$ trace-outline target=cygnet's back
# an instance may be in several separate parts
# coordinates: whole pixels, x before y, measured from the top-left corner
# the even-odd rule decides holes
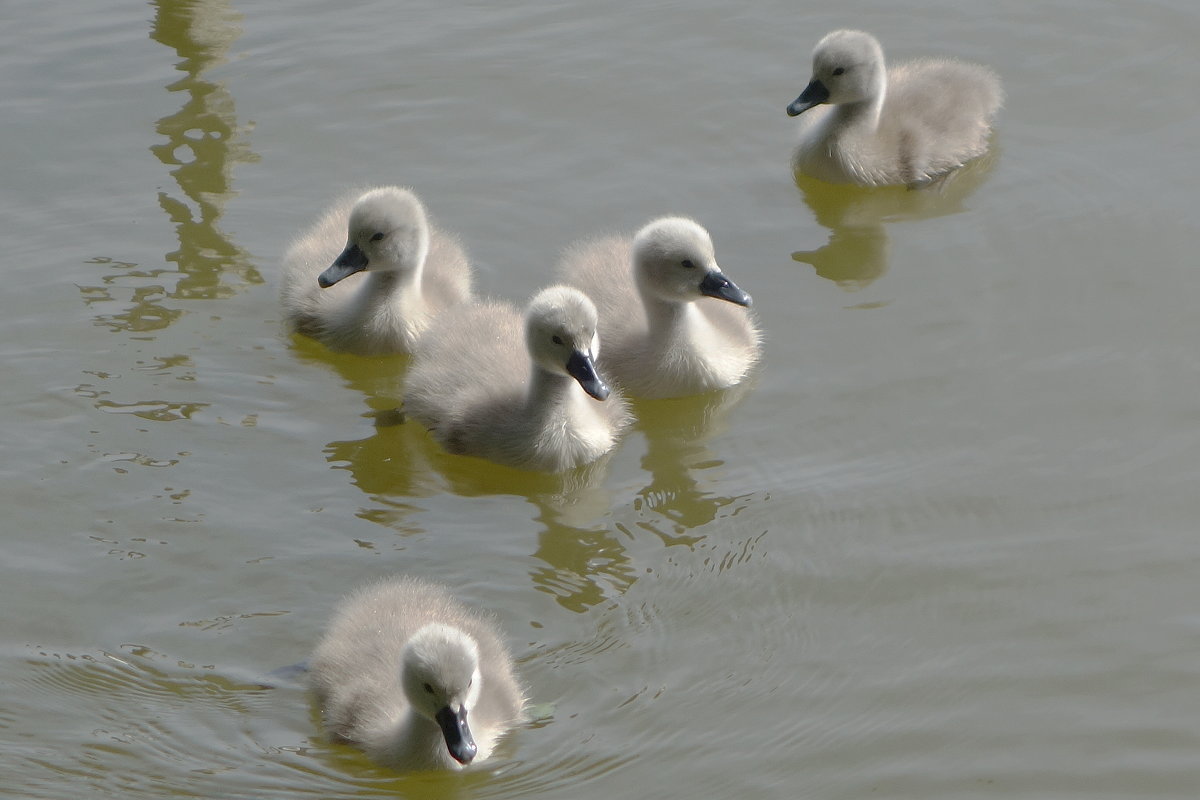
[[[576,243],[567,250],[558,269],[564,281],[581,289],[594,301],[600,314],[601,365],[631,395],[650,398],[682,396],[726,388],[743,382],[760,357],[762,336],[749,309],[750,297],[727,278],[718,266],[709,233],[695,221],[680,217],[662,217],[647,224],[633,237],[609,237]]]
[[[460,764],[449,753],[435,723],[419,714],[407,696],[401,678],[406,649],[416,633],[435,625],[459,631],[475,646],[481,683],[465,717],[477,749],[475,761],[488,757],[500,735],[521,719],[524,697],[513,671],[512,660],[493,619],[462,604],[445,587],[412,577],[379,579],[356,590],[340,603],[309,663],[309,680],[321,703],[324,723],[333,735],[359,746],[378,763],[401,769],[458,768]]]
[[[356,191],[341,198],[292,244],[283,260],[281,295],[285,319],[290,329],[321,341],[332,349],[366,355],[410,353],[417,339],[441,310],[471,300],[472,270],[466,253],[457,237],[430,222],[423,205],[412,190],[395,186]]]
[[[627,405],[619,393],[611,392],[592,363],[598,348],[595,307],[583,294],[567,287],[551,287],[536,294],[523,316],[508,304],[492,301],[460,306],[439,317],[418,348],[406,381],[405,414],[424,424],[448,452],[485,458],[501,464],[536,470],[561,471],[592,462],[613,448],[630,421]]]
[[[919,59],[886,70],[882,48],[874,37],[861,31],[839,30],[826,35],[814,49],[812,78],[802,94],[788,108],[789,116],[802,115],[799,141],[792,162],[798,172],[828,181],[875,185],[920,184],[944,175],[986,152],[992,120],[1004,98],[997,74],[986,66],[949,59]]]

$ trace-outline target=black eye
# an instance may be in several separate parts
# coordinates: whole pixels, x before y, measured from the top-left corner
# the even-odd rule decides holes
[[[841,67],[837,67],[839,68],[834,69],[832,73],[835,77],[836,76],[844,74],[845,69]]]
[[[374,242],[379,241],[383,239],[385,235],[383,232],[377,232],[370,237],[370,241]]]
[[[682,260],[682,264],[683,268],[692,269],[696,268],[694,262],[689,259]]]
[[[431,694],[435,693],[433,687],[428,683],[424,683],[423,686],[424,690],[428,693]]]
[[[563,341],[561,337],[555,334],[552,338],[552,342],[557,345],[562,345]]]

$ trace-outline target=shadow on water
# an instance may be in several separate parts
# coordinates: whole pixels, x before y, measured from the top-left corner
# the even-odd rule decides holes
[[[188,300],[224,298],[233,295],[240,286],[229,283],[231,276],[242,286],[264,283],[247,254],[221,231],[218,224],[226,203],[236,194],[232,187],[232,166],[257,160],[238,125],[232,95],[224,84],[203,79],[206,71],[222,63],[241,32],[241,15],[234,11],[229,0],[157,0],[150,38],[173,49],[180,58],[175,67],[185,75],[166,86],[168,92],[181,94],[184,102],[178,111],[157,121],[155,132],[167,140],[150,146],[151,152],[168,168],[179,192],[159,191],[157,200],[176,230],[179,248],[165,255],[165,261],[175,268],[149,268],[101,256],[89,262],[114,267],[103,279],[103,287],[80,287],[88,304],[114,300],[110,291],[115,284],[140,283],[133,291],[132,305],[122,312],[97,316],[97,324],[119,331],[146,333],[165,328],[181,317],[183,311],[164,302],[170,299]],[[164,277],[176,278],[173,288],[158,282]]]
[[[923,220],[959,213],[966,210],[964,202],[987,178],[999,157],[994,140],[987,154],[943,178],[924,186],[911,188],[903,186],[868,188],[845,184],[832,184],[797,173],[793,177],[818,223],[830,230],[829,241],[819,249],[792,252],[792,260],[811,265],[819,276],[834,282],[847,291],[856,291],[864,288],[883,276],[888,270],[889,238],[885,225],[897,222]]]

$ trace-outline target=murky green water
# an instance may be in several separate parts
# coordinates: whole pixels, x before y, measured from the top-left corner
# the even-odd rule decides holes
[[[9,797],[331,797],[1194,798],[1200,785],[1200,602],[1200,368],[1195,255],[1200,15],[1189,3],[937,3],[802,7],[782,2],[659,4],[238,3],[209,0],[113,5],[16,1],[0,31],[5,287],[0,299],[2,481],[0,792]],[[566,478],[530,475],[442,455],[415,426],[392,423],[405,360],[343,357],[281,334],[275,284],[279,256],[294,233],[343,188],[373,182],[412,184],[478,260],[482,291],[519,300],[548,281],[557,253],[576,237],[633,228],[661,212],[693,214],[712,230],[722,265],[753,295],[768,338],[765,366],[743,396],[639,404],[640,426],[605,464]],[[499,614],[543,720],[514,733],[500,757],[463,776],[396,776],[323,739],[307,693],[266,675],[305,657],[338,596],[365,579],[398,571],[438,577]],[[783,109],[807,80],[809,50],[823,32],[849,24],[874,31],[894,58],[943,53],[992,63],[1008,88],[991,158],[934,192],[847,192],[790,176],[792,126]]]

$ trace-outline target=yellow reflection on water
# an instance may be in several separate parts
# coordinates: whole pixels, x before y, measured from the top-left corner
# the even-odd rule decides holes
[[[639,492],[635,509],[653,512],[670,521],[669,532],[657,526],[644,526],[661,538],[666,545],[681,544],[693,545],[700,539],[690,532],[715,519],[722,509],[733,503],[735,499],[712,491],[720,483],[719,478],[703,479],[704,473],[715,474],[724,463],[709,448],[707,441],[728,427],[727,421],[734,408],[753,387],[753,381],[723,391],[681,398],[634,402],[638,428],[645,436],[647,447],[641,466],[650,476],[650,483]]]
[[[102,279],[103,286],[79,286],[88,305],[117,301],[114,288],[132,285],[128,306],[118,312],[97,314],[95,323],[116,331],[144,334],[167,328],[184,313],[169,301],[231,297],[239,287],[264,283],[247,254],[219,229],[219,222],[228,201],[237,194],[232,187],[233,165],[258,160],[245,141],[245,129],[238,125],[232,95],[223,83],[204,79],[205,71],[224,62],[231,46],[241,34],[240,15],[232,10],[229,0],[156,0],[151,38],[173,49],[180,59],[175,66],[184,75],[166,86],[167,91],[182,97],[180,110],[157,121],[155,134],[165,139],[148,148],[168,168],[178,190],[159,190],[158,203],[176,229],[179,247],[163,256],[167,266],[146,266],[99,256],[89,262],[111,266]]]
[[[830,230],[828,242],[821,248],[792,252],[792,260],[812,265],[818,275],[834,282],[847,291],[856,291],[868,286],[887,273],[889,262],[889,239],[885,225],[897,222],[927,219],[955,214],[965,210],[964,201],[984,182],[999,157],[994,141],[987,154],[962,168],[930,184],[917,187],[897,186],[866,188],[848,184],[833,184],[796,173],[793,179],[819,224]]]
[[[637,580],[637,571],[628,550],[633,539],[649,532],[666,547],[697,547],[706,537],[698,531],[721,515],[733,514],[745,499],[720,493],[722,462],[707,442],[726,428],[726,419],[751,385],[701,396],[636,403],[638,426],[648,445],[641,462],[649,483],[638,492],[633,509],[639,520],[628,524],[612,521],[614,497],[606,485],[609,457],[565,473],[530,472],[444,452],[420,426],[398,414],[376,412],[374,433],[362,439],[329,442],[324,451],[334,469],[348,471],[351,481],[370,501],[357,515],[404,535],[424,532],[419,519],[423,511],[419,498],[449,493],[461,497],[507,495],[520,498],[535,508],[536,548],[531,554],[540,564],[529,572],[533,587],[550,595],[564,608],[579,613],[624,594]],[[330,355],[349,387],[370,395],[380,377],[369,369],[370,360]]]
[[[533,517],[540,529],[534,556],[545,565],[530,574],[534,586],[554,596],[562,606],[579,612],[625,590],[635,580],[624,545],[601,521],[612,506],[611,494],[602,486],[607,470],[607,458],[564,473],[532,472],[494,464],[481,459],[445,453],[420,425],[399,415],[377,414],[374,433],[364,439],[329,442],[324,452],[335,469],[349,471],[351,482],[369,498],[369,505],[357,515],[404,535],[424,532],[414,517],[422,511],[418,498],[447,493],[463,497],[506,495],[522,498],[536,509]]]
[[[207,299],[232,295],[235,288],[221,282],[226,273],[236,275],[243,285],[263,283],[246,254],[222,233],[217,224],[229,199],[234,196],[231,173],[234,164],[257,160],[238,125],[232,94],[223,83],[203,79],[205,71],[224,62],[231,46],[241,33],[241,15],[234,11],[229,0],[156,0],[151,38],[175,50],[181,59],[175,67],[186,74],[166,87],[169,92],[182,94],[183,106],[175,113],[158,120],[155,131],[167,140],[149,148],[167,167],[178,185],[179,193],[159,191],[159,203],[176,228],[180,248],[166,255],[166,261],[175,263],[182,276],[171,293],[172,298]]]

